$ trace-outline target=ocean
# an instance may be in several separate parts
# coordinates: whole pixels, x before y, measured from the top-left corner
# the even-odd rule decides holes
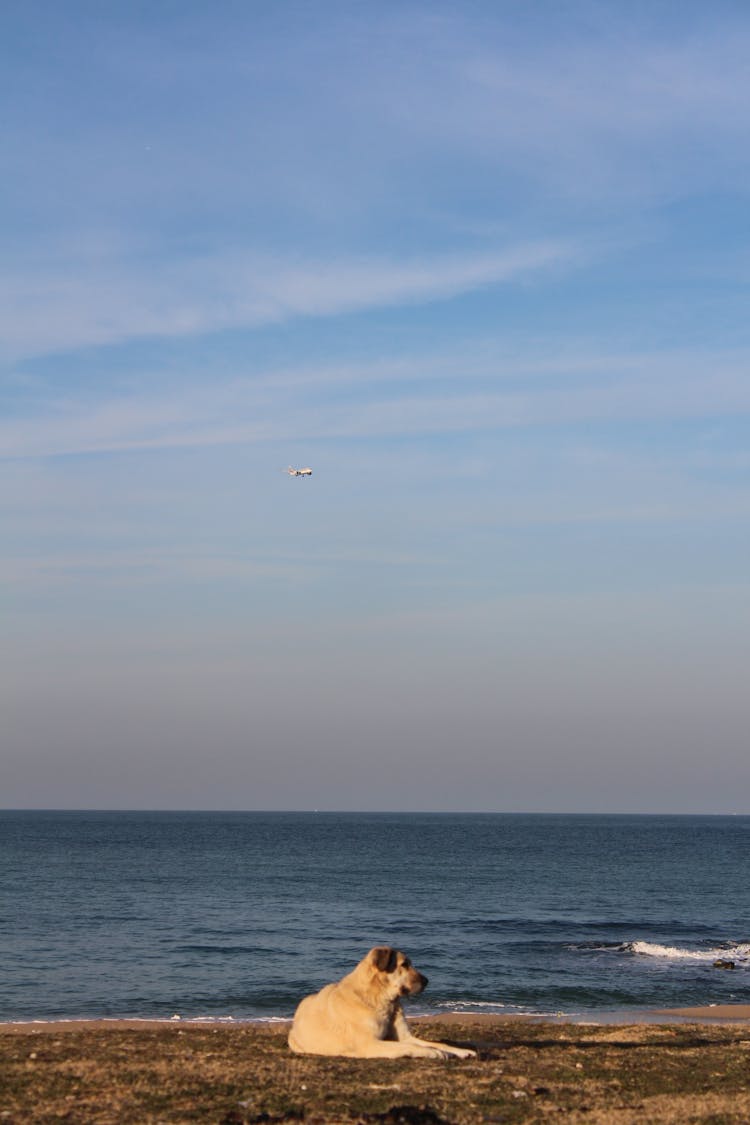
[[[290,1017],[300,997],[345,974],[374,944],[391,944],[406,951],[430,980],[427,991],[407,1008],[413,1015],[452,1011],[549,1014],[594,1018],[601,1013],[700,1004],[750,1002],[750,817],[566,815],[0,811],[0,1021],[100,1017],[266,1019]],[[714,968],[719,958],[735,962],[734,971]]]

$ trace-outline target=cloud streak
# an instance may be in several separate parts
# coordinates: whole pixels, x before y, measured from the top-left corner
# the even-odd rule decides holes
[[[173,337],[279,323],[301,317],[332,317],[365,310],[445,300],[492,285],[503,284],[561,267],[570,267],[582,258],[582,249],[564,241],[540,241],[492,253],[456,256],[431,256],[399,261],[374,258],[332,259],[296,263],[219,253],[176,264],[170,261],[150,269],[120,260],[105,262],[97,259],[37,266],[32,272],[8,270],[0,288],[0,334],[7,357],[14,359],[148,337]]]
[[[129,396],[103,396],[97,404],[52,398],[32,416],[0,420],[0,457],[17,458],[279,442],[286,443],[457,434],[598,423],[653,422],[747,416],[750,412],[750,389],[744,352],[691,354],[676,350],[662,353],[570,355],[555,359],[527,356],[476,359],[471,352],[450,358],[396,360],[391,373],[387,361],[333,370],[308,368],[227,379],[160,392],[145,391]]]

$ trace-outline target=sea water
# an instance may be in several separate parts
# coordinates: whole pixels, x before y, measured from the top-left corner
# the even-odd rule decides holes
[[[750,1002],[750,817],[273,813],[43,812],[0,812],[0,1020],[99,1017],[155,1017],[261,1019],[290,1017],[300,997],[347,972],[375,944],[389,943],[406,951],[430,980],[428,991],[409,1005],[412,1013],[474,1011],[579,1015],[697,1004]],[[734,971],[714,968],[716,959],[734,961]]]

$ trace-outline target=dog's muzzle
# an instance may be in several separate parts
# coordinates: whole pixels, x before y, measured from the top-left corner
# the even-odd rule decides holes
[[[402,996],[413,995],[421,993],[428,984],[428,978],[419,972],[415,972],[410,978],[409,982],[402,985],[400,992]]]

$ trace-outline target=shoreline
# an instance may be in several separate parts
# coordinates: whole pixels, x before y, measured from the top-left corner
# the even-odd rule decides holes
[[[711,1004],[707,1005],[659,1009],[625,1010],[579,1013],[521,1013],[451,1012],[411,1016],[407,1013],[408,1022],[413,1025],[430,1024],[484,1028],[501,1026],[510,1023],[547,1023],[576,1026],[643,1026],[693,1024],[738,1025],[750,1022],[750,1004]],[[246,1028],[272,1035],[287,1035],[293,1020],[278,1017],[249,1019],[229,1017],[74,1017],[68,1018],[0,1021],[0,1034],[58,1034],[66,1032],[113,1030],[146,1031],[166,1028],[211,1030],[238,1029]]]

